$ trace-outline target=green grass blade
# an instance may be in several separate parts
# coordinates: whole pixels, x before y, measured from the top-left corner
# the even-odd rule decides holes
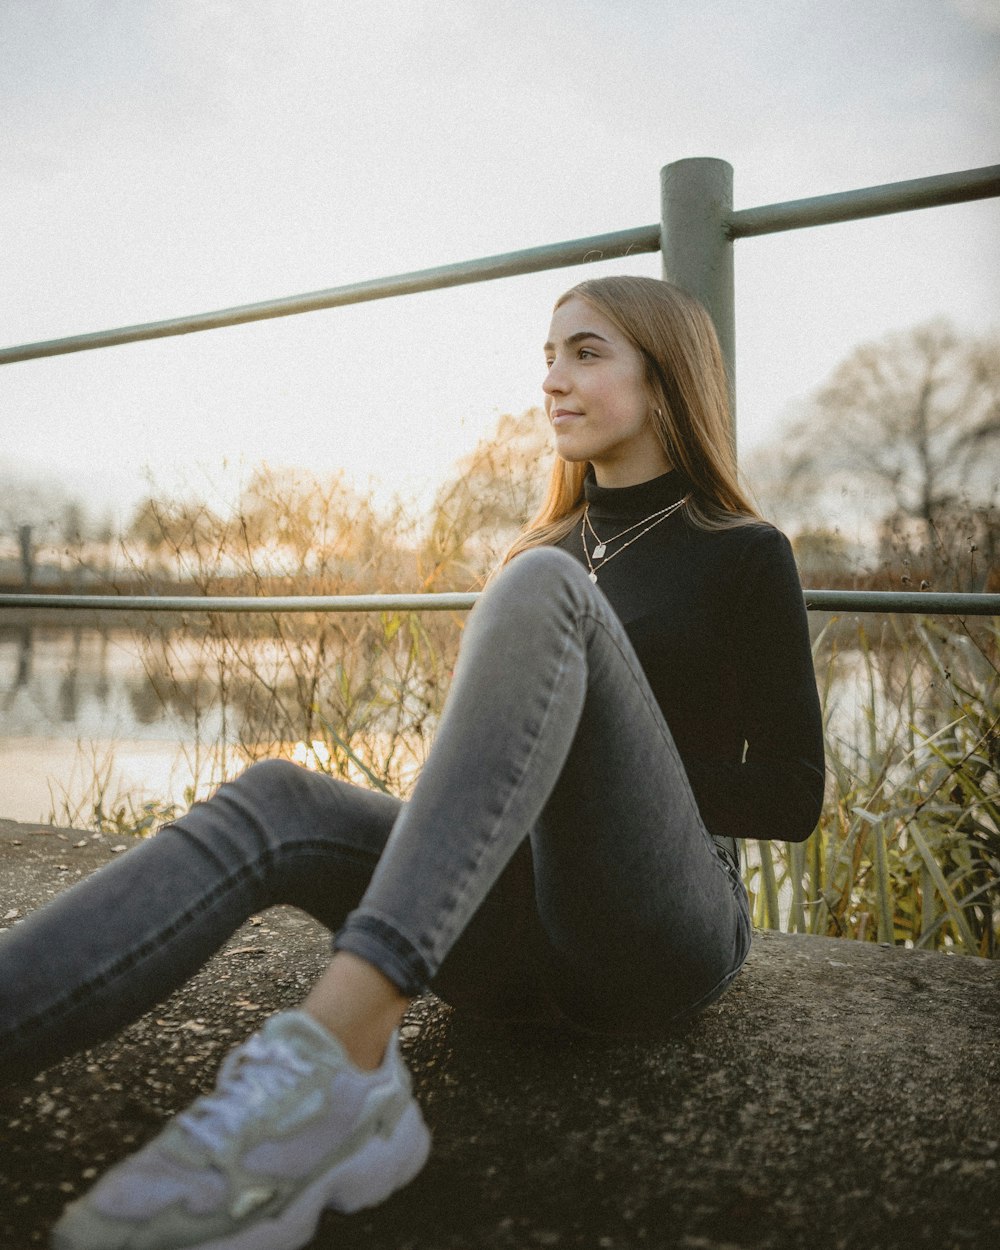
[[[908,828],[909,834],[918,850],[937,891],[956,929],[967,952],[971,954],[978,954],[978,944],[969,926],[963,910],[947,881],[934,855],[916,824],[912,822]]]
[[[878,942],[894,944],[894,915],[891,897],[891,883],[884,824],[880,822],[871,828],[869,836],[873,852],[873,861],[875,873],[878,926]]]
[[[789,929],[794,932],[803,933],[807,931],[804,902],[804,892],[803,879],[805,872],[806,849],[804,843],[793,843],[790,847],[790,869],[792,894],[789,921]]]
[[[761,875],[763,887],[764,903],[765,927],[776,930],[781,929],[778,888],[773,859],[772,847],[768,841],[759,841]]]

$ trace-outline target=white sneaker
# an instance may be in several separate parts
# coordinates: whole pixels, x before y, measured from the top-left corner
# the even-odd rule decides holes
[[[339,1042],[307,1014],[291,1010],[277,1015],[224,1061],[213,1093],[203,1096],[177,1117],[147,1146],[108,1172],[89,1193],[69,1206],[53,1232],[52,1250],[296,1250],[311,1240],[324,1207],[348,1213],[377,1204],[417,1175],[429,1155],[430,1135],[412,1093],[409,1072],[400,1057],[395,1033],[379,1070],[363,1073],[348,1060]]]

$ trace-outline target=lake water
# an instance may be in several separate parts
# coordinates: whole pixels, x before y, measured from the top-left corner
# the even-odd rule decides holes
[[[191,741],[190,726],[158,700],[143,667],[141,652],[129,630],[72,629],[61,626],[29,626],[0,630],[0,817],[25,821],[64,819],[93,793],[95,775],[108,774],[108,798],[127,793],[145,798],[179,802],[194,778],[191,761],[184,758]]]
[[[120,796],[129,795],[133,801],[183,802],[186,789],[196,782],[205,790],[219,757],[192,758],[194,737],[190,720],[161,696],[144,668],[142,648],[130,629],[71,628],[61,624],[0,627],[0,817],[25,821],[90,819],[97,776],[106,795],[106,809]],[[853,733],[859,707],[866,701],[862,666],[847,653],[841,656],[833,695],[835,732]],[[219,712],[207,704],[201,711],[200,742],[221,742],[225,731]],[[184,643],[184,634],[178,631],[172,641]],[[886,707],[886,713],[899,716],[899,710]],[[261,655],[268,644],[259,643]]]

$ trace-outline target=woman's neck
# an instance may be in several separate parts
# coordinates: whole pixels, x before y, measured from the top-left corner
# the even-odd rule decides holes
[[[641,468],[630,471],[625,468],[619,471],[604,465],[591,464],[594,479],[600,487],[608,489],[621,489],[639,485],[656,479],[671,471],[672,467],[665,457],[662,466],[646,465]]]
[[[659,441],[651,446],[648,444],[640,449],[628,449],[631,453],[607,460],[590,461],[590,468],[599,486],[614,489],[636,486],[659,477],[670,471],[673,467]]]
[[[622,487],[608,487],[598,482],[594,473],[589,471],[584,482],[584,497],[594,516],[639,518],[670,505],[691,492],[691,484],[680,471],[669,470],[653,478]]]

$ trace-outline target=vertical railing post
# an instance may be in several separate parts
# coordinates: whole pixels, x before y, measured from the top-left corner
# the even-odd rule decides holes
[[[715,323],[729,379],[731,400],[735,414],[735,334],[733,246],[726,227],[732,210],[733,168],[728,162],[713,158],[690,158],[667,164],[661,171],[661,241],[663,276],[697,297],[707,308]]]
[[[18,534],[21,559],[23,583],[26,589],[30,589],[33,583],[34,561],[34,556],[32,538],[32,526],[26,524],[19,527]]]

